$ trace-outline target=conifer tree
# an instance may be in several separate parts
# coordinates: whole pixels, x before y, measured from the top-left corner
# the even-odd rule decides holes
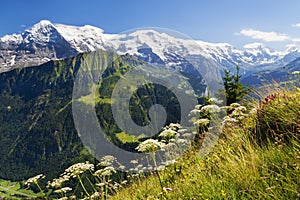
[[[244,86],[241,82],[241,75],[239,74],[240,70],[240,68],[237,64],[236,69],[236,73],[234,74],[230,74],[232,73],[228,70],[224,70],[224,76],[222,76],[222,77],[224,88],[222,92],[224,92],[226,97],[227,102],[226,105],[229,105],[236,102],[239,102],[244,99],[245,96],[251,92],[253,88],[252,87]]]

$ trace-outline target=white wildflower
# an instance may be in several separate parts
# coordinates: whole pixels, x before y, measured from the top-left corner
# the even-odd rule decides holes
[[[58,200],[68,200],[68,197],[61,197],[63,198],[59,198]]]
[[[222,100],[220,100],[216,98],[212,97],[213,98],[209,98],[208,101],[209,104],[220,104],[224,101]]]
[[[174,146],[175,146],[174,142],[171,142],[165,145],[166,150],[167,149],[169,149]]]
[[[229,105],[228,108],[229,109],[234,110],[236,108],[242,106],[238,103],[233,103]]]
[[[60,178],[56,178],[51,181],[53,182],[48,182],[48,186],[46,187],[58,188],[62,186],[62,184],[68,180],[70,180],[63,177],[58,177]]]
[[[93,171],[94,169],[94,165],[89,163],[90,162],[87,162],[83,163],[77,163],[71,166],[65,170],[65,173],[72,176],[73,177],[75,177],[79,175],[80,174],[84,173],[84,172],[89,170]]]
[[[177,132],[171,129],[169,129],[162,131],[159,135],[159,137],[163,138],[167,140],[168,140],[175,137],[177,134]]]
[[[170,165],[176,163],[178,161],[174,160],[168,160],[166,163],[166,165]]]
[[[33,177],[28,179],[25,183],[25,185],[30,186],[32,183],[37,184],[38,182],[38,180],[45,178],[45,175],[41,174],[37,175]]]
[[[177,129],[181,128],[181,125],[177,123],[170,123],[169,125],[170,129],[175,130],[179,130]]]
[[[257,114],[257,109],[256,108],[252,108],[249,113],[250,115],[254,115]]]
[[[115,161],[115,157],[110,155],[108,155],[104,156],[101,160],[101,162],[97,165],[104,166],[108,166],[113,165],[111,164]]]
[[[123,165],[121,165],[117,168],[120,170],[125,170],[126,167]]]
[[[72,191],[72,188],[68,187],[64,187],[60,189],[65,193],[69,191]]]
[[[68,191],[72,191],[72,188],[68,187],[64,187],[60,189],[53,191],[56,193],[67,193]]]
[[[166,167],[163,165],[161,165],[157,167],[157,170],[161,171],[159,170],[164,170]]]
[[[244,106],[240,106],[234,109],[237,110],[238,110],[242,112],[246,112],[247,110],[248,109]]]
[[[184,139],[181,139],[181,138],[176,141],[178,144],[184,144],[188,143],[188,141]]]
[[[178,133],[183,134],[189,130],[185,129],[180,129],[179,128]]]
[[[116,173],[116,169],[115,171],[114,167],[109,166],[107,167],[103,168],[105,169],[100,169],[95,172],[94,174],[100,176],[109,176],[113,173]]]
[[[201,126],[201,127],[206,126],[210,123],[210,120],[206,118],[202,118],[204,119],[199,119],[193,123],[196,125]]]
[[[190,111],[189,116],[190,117],[195,116],[199,116],[200,114],[200,110],[196,109],[194,109]]]
[[[137,150],[140,152],[145,153],[155,152],[155,151],[159,150],[164,147],[164,144],[156,140],[152,139],[148,139],[144,141],[145,142],[140,143],[136,149]]]
[[[138,162],[138,160],[131,160],[130,163],[135,164],[139,163]]]
[[[220,112],[220,107],[216,105],[205,105],[207,106],[203,106],[200,111],[202,113],[209,114],[216,113]]]
[[[236,117],[234,118],[242,116],[247,116],[245,115],[247,114],[243,113],[247,111],[246,107],[242,106],[238,106],[240,107],[236,107],[230,115],[232,117]]]
[[[136,166],[136,169],[139,169],[143,167],[143,166],[144,165],[140,164]]]
[[[196,110],[200,110],[200,109],[202,106],[203,105],[199,104],[194,107]]]
[[[300,71],[293,71],[292,73],[293,75],[297,75],[300,74]]]
[[[225,116],[223,119],[223,123],[234,123],[238,121],[238,120],[229,116]]]
[[[171,138],[169,142],[171,143],[175,143],[176,141],[175,137],[174,139],[173,137],[172,140]]]
[[[95,192],[95,193],[91,195],[89,199],[100,199],[101,197],[101,193],[99,192]]]

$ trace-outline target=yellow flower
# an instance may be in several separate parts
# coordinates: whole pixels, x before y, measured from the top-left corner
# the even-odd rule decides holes
[[[224,198],[226,195],[226,194],[225,190],[221,190],[221,193]]]

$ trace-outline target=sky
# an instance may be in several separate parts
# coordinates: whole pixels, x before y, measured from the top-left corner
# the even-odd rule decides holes
[[[89,24],[103,29],[107,33],[118,33],[138,28],[149,27],[155,27],[172,29],[195,39],[213,43],[222,42],[231,44],[238,48],[242,48],[245,44],[257,42],[264,43],[271,48],[279,50],[283,49],[290,44],[300,44],[300,0],[185,0],[86,0],[53,0],[49,1],[39,0],[2,0],[0,3],[0,37],[7,34],[20,33],[34,24],[44,19],[50,20],[53,23],[58,23],[72,25],[84,25]]]

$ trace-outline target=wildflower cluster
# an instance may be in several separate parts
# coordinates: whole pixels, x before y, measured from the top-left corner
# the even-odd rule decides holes
[[[227,111],[229,114],[224,117],[222,121],[223,125],[225,125],[239,123],[246,117],[248,116],[247,112],[247,108],[244,106],[243,106],[238,103],[232,103],[231,105],[227,106],[226,107]]]
[[[164,147],[164,143],[160,142],[157,140],[152,139],[148,139],[146,140],[140,144],[135,148],[140,152],[145,153],[149,153],[157,151],[163,148]]]
[[[77,179],[79,183],[85,194],[83,199],[100,199],[104,198],[105,199],[108,194],[108,189],[112,192],[117,190],[122,185],[115,182],[113,185],[111,182],[111,176],[115,173],[117,173],[117,169],[113,165],[114,163],[118,163],[116,158],[113,156],[107,155],[102,157],[100,161],[96,166],[96,170],[94,164],[87,162],[81,163],[77,163],[67,168],[58,178],[54,178],[52,181],[48,181],[48,188],[53,188],[54,190],[53,192],[61,196],[61,200],[67,197],[67,193],[73,190],[72,188],[68,186],[71,179]],[[81,175],[85,175],[85,180],[88,176],[88,182],[84,182]],[[90,188],[93,188],[93,192],[87,189],[87,185],[90,185]],[[123,168],[124,166],[119,165]]]
[[[97,165],[102,166],[111,166],[116,159],[115,157],[110,155],[105,155],[107,156],[102,157],[100,163]]]
[[[28,179],[25,183],[25,185],[30,186],[32,184],[37,184],[38,182],[38,180],[45,178],[45,175],[41,174],[37,175],[33,177]]]
[[[274,93],[270,95],[267,96],[267,98],[266,96],[264,100],[260,100],[259,103],[259,110],[263,109],[264,107],[270,103],[275,100],[276,96],[277,98],[279,94],[275,93]]]
[[[172,123],[164,127],[158,135],[156,139],[148,139],[140,143],[135,149],[142,153],[150,153],[150,156],[153,161],[154,166],[148,161],[148,166],[138,165],[138,160],[132,160],[131,162],[134,166],[134,168],[131,168],[130,171],[136,173],[155,170],[160,170],[164,169],[167,165],[174,164],[176,160],[188,147],[191,143],[192,139],[194,138],[194,134],[190,131],[179,124],[175,123]],[[156,160],[155,158],[157,153],[161,154],[158,156],[161,162],[159,166],[156,165]]]
[[[294,137],[300,132],[299,125],[300,122],[299,117],[299,99],[300,95],[298,87],[296,88],[295,92],[291,93],[292,92],[280,91],[269,95],[259,102],[259,105],[257,109],[257,123],[255,136],[260,144],[266,143],[268,139],[268,141],[274,141],[276,144],[289,142],[290,138]]]
[[[73,165],[66,169],[64,174],[69,175],[67,176],[72,176],[74,178],[88,170],[92,170],[93,172],[94,168],[94,165],[89,163],[90,162],[87,162],[83,163],[78,163]]]
[[[201,134],[201,135],[208,131],[210,125],[214,124],[215,126],[218,122],[221,115],[222,116],[223,111],[223,107],[216,105],[223,102],[215,98],[211,98],[206,102],[210,104],[208,105],[196,105],[194,109],[189,113],[190,120],[189,121],[194,124],[194,125],[196,129],[196,133]]]
[[[72,178],[77,178],[78,176],[86,171],[93,171],[94,169],[94,165],[89,163],[90,162],[86,162],[84,163],[77,163],[71,166],[64,171],[59,177],[54,179],[50,182],[49,180],[48,184],[48,188],[61,188],[63,184],[64,183],[68,181]]]
[[[100,177],[105,176],[109,176],[113,174],[111,173],[116,173],[116,171],[114,167],[110,166],[106,166],[105,168],[97,170],[94,174],[96,176]]]
[[[170,142],[174,142],[179,136],[179,132],[177,131],[182,130],[182,128],[180,124],[171,123],[170,125],[163,128],[161,133],[160,133],[158,137],[159,137],[159,139],[163,142],[169,143]]]
[[[63,187],[63,188],[55,190],[54,192],[57,193],[63,193],[64,194],[70,191],[72,191],[72,188],[68,187]]]

